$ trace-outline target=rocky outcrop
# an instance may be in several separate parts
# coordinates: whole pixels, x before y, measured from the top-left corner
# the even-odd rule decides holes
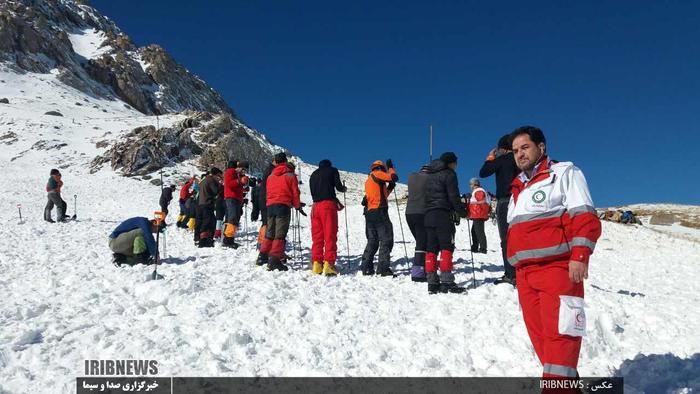
[[[199,78],[180,65],[161,47],[154,45],[139,49],[117,26],[83,1],[63,0],[15,0],[11,1],[0,1],[0,60],[7,63],[16,70],[43,73],[58,69],[58,78],[64,83],[93,96],[111,99],[120,99],[145,114],[157,114],[174,113],[189,109],[200,111],[234,113],[220,95]],[[73,47],[70,35],[79,37],[87,32],[97,32],[103,41],[99,45],[105,52],[88,59],[77,53]]]
[[[172,127],[157,129],[152,125],[136,128],[119,139],[102,155],[92,161],[91,171],[96,172],[107,163],[114,170],[130,176],[145,175],[166,167],[192,159],[202,170],[215,166],[223,168],[229,159],[248,160],[251,164],[251,169],[254,173],[262,171],[278,148],[228,114],[215,115],[204,112],[189,112],[187,118]]]

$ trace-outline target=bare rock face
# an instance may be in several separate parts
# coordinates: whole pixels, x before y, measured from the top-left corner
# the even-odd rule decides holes
[[[59,69],[59,79],[64,83],[88,94],[102,98],[121,99],[134,108],[146,114],[174,113],[189,109],[200,111],[234,113],[220,95],[199,78],[180,65],[161,47],[154,45],[139,49],[114,23],[83,1],[15,0],[11,1],[0,1],[0,59],[19,71],[47,73],[54,69]],[[105,39],[99,46],[106,50],[101,56],[87,59],[75,52],[69,36],[96,30]]]
[[[204,170],[213,166],[223,168],[229,159],[249,160],[253,172],[261,172],[278,149],[256,132],[248,128],[229,114],[215,115],[203,112],[189,112],[190,116],[172,127],[157,129],[151,125],[137,128],[120,138],[102,155],[92,161],[91,172],[97,171],[108,162],[112,169],[129,176],[142,176],[156,171],[162,168],[193,159],[200,169]]]

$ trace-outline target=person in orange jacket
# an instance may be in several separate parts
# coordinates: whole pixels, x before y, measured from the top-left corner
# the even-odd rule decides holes
[[[379,160],[372,163],[370,173],[365,183],[365,195],[362,203],[365,207],[364,212],[366,227],[367,244],[362,257],[361,270],[364,275],[374,275],[374,255],[379,251],[378,265],[376,274],[383,276],[394,276],[390,266],[390,256],[393,245],[393,227],[388,212],[388,197],[398,180],[398,176],[394,168],[392,160],[388,159],[385,166],[383,162]]]

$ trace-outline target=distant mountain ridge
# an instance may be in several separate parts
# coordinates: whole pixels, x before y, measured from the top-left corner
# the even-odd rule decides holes
[[[164,114],[192,110],[216,113],[224,112],[233,115],[233,111],[219,94],[198,77],[179,64],[159,45],[151,45],[140,48],[110,20],[84,1],[62,0],[5,0],[0,3],[0,61],[11,64],[16,71],[43,73],[56,72],[60,81],[92,96],[106,98],[116,97],[145,114]]]

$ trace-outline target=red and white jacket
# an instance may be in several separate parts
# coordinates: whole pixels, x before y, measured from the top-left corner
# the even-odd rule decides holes
[[[474,189],[471,195],[469,202],[469,219],[488,219],[489,215],[491,201],[490,197],[486,191],[483,188],[479,187]]]
[[[519,268],[530,264],[572,260],[588,263],[589,257],[593,252],[597,240],[601,234],[601,224],[594,208],[585,177],[581,171],[570,162],[551,162],[547,156],[535,167],[531,179],[523,172],[511,183],[512,194],[508,210],[508,221],[507,256],[510,263]]]

